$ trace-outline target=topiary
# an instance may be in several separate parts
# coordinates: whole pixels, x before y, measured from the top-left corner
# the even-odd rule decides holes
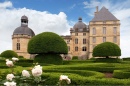
[[[78,56],[74,56],[73,55],[72,60],[78,60]]]
[[[121,50],[118,45],[110,42],[106,42],[102,43],[96,46],[93,50],[93,57],[104,57],[109,58],[109,56],[121,56]]]
[[[14,57],[18,57],[17,53],[12,50],[5,50],[7,51],[3,51],[1,54],[1,57],[10,58]]]
[[[34,62],[37,63],[38,62],[39,63],[50,64],[54,64],[58,65],[63,63],[62,57],[58,54],[38,54],[40,55],[36,55],[34,59]]]
[[[43,54],[47,53],[60,54],[67,54],[68,52],[68,48],[66,43],[63,38],[56,34],[57,33],[49,32],[44,32],[42,33],[37,35],[32,38],[31,39],[28,44],[28,49],[27,49],[30,54]]]

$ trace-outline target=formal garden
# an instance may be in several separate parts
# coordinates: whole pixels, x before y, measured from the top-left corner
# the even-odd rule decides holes
[[[14,51],[10,50],[3,51],[0,56],[0,85],[3,86],[3,85],[8,86],[49,86],[51,85],[64,86],[68,85],[73,86],[78,86],[76,85],[82,86],[86,85],[90,86],[97,85],[101,86],[101,85],[105,86],[106,85],[113,86],[118,85],[122,86],[126,85],[130,85],[130,58],[124,58],[120,59],[119,56],[121,55],[121,51],[119,47],[113,43],[107,42],[100,44],[94,48],[93,53],[93,57],[90,59],[83,60],[79,60],[76,56],[71,59],[73,60],[63,60],[60,54],[67,54],[68,51],[66,43],[56,34],[48,32],[44,32],[34,37],[29,41],[28,48],[28,52],[31,54],[36,54],[35,58],[33,59],[26,59],[22,56],[18,56]],[[103,57],[101,58],[94,58],[96,57]],[[116,58],[111,58],[114,56]]]

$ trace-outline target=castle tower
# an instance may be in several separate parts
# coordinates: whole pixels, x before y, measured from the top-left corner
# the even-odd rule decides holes
[[[119,20],[110,12],[104,7],[102,7],[100,11],[98,11],[98,7],[97,6],[97,10],[96,10],[94,18],[89,22],[89,30],[90,28],[89,37],[89,41],[90,39],[89,44],[89,58],[93,57],[92,56],[92,52],[94,47],[99,44],[105,42],[112,42],[120,46],[120,20]]]
[[[71,48],[72,54],[74,56],[79,56],[79,59],[87,59],[88,57],[89,43],[89,30],[88,26],[84,23],[83,24],[82,19],[83,18],[79,17],[78,22],[73,26],[74,27],[70,29],[70,30],[72,41],[71,46],[72,44]]]
[[[30,58],[31,56],[31,55],[27,53],[27,48],[29,40],[34,36],[35,36],[35,34],[32,29],[31,30],[28,26],[28,20],[27,15],[26,17],[25,15],[21,17],[21,26],[15,29],[12,36],[12,50],[14,50],[19,56],[23,56],[25,58]]]

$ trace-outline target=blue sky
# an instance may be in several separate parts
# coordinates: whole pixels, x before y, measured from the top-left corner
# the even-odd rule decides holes
[[[12,40],[11,35],[12,37],[13,32],[16,28],[20,26],[20,20],[21,16],[25,15],[28,16],[29,21],[29,25],[28,26],[36,33],[34,34],[38,34],[45,31],[49,31],[54,32],[60,35],[69,35],[70,33],[69,31],[74,25],[78,20],[78,17],[82,17],[84,24],[85,22],[88,26],[90,20],[94,17],[94,13],[96,10],[96,8],[94,7],[98,6],[99,8],[99,10],[104,6],[114,15],[120,20],[121,24],[120,31],[121,39],[120,43],[122,51],[122,57],[130,57],[130,32],[130,0],[0,0],[0,41],[1,39],[0,48],[0,52],[4,52],[3,51],[8,49],[12,49]]]

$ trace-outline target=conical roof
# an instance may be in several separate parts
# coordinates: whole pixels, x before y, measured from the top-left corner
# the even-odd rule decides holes
[[[109,9],[107,9],[103,6],[100,11],[96,13],[94,17],[91,21],[110,21],[108,20],[118,21],[118,20],[112,13],[107,10]]]

